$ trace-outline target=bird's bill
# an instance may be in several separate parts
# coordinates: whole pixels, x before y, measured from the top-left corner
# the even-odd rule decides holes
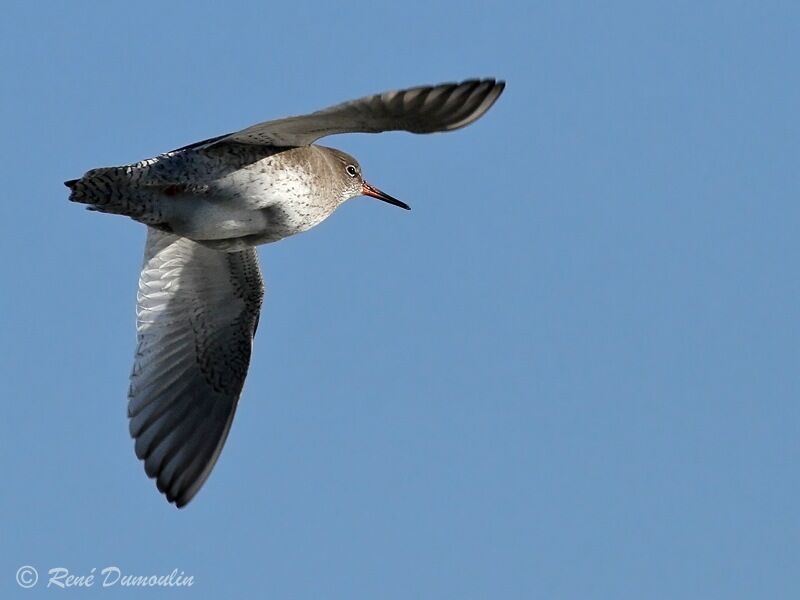
[[[385,193],[364,181],[362,184],[362,194],[368,196],[375,198],[407,210],[411,210],[411,207],[405,203]]]

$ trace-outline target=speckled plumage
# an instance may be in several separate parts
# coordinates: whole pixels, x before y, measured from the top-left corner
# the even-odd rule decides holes
[[[136,455],[144,462],[147,475],[156,479],[158,489],[180,508],[190,501],[207,479],[221,451],[229,431],[249,365],[253,337],[257,327],[264,289],[254,246],[282,239],[316,226],[346,200],[359,195],[369,195],[404,208],[408,206],[364,182],[356,159],[341,151],[313,144],[319,138],[337,133],[400,130],[418,133],[455,130],[480,118],[502,94],[504,83],[489,79],[421,87],[369,96],[309,114],[261,123],[237,132],[205,140],[131,165],[90,170],[80,179],[66,182],[72,200],[100,212],[124,215],[149,226],[137,297],[137,349],[131,378],[128,411]]]
[[[361,193],[361,181],[349,176],[344,169],[348,165],[358,166],[357,160],[340,151],[316,145],[287,148],[226,143],[213,146],[174,151],[128,166],[92,170],[73,185],[71,200],[89,204],[97,211],[126,215],[143,223],[219,250],[236,251],[256,245],[276,241],[311,228],[326,218],[345,200]]]

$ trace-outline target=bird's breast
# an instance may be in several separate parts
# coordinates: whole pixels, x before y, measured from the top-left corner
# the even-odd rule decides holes
[[[270,157],[233,174],[230,189],[236,197],[236,201],[249,210],[260,211],[269,225],[280,229],[288,235],[307,230],[325,219],[332,211],[334,207],[321,196],[314,175],[304,170],[283,167]],[[222,181],[221,185],[226,186],[228,182]]]
[[[162,198],[173,232],[197,241],[250,240],[248,246],[275,241],[310,229],[329,216],[338,205],[335,198],[325,198],[318,181],[319,175],[315,166],[305,159],[306,154],[297,149],[257,156],[228,155],[224,149],[211,153],[193,152],[167,157],[172,173],[180,172],[186,184],[176,193]],[[163,179],[174,181],[174,176]],[[167,175],[160,172],[152,175]]]

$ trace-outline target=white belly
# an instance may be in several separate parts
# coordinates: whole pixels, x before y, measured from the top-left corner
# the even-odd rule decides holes
[[[175,198],[169,211],[169,222],[174,233],[198,241],[210,241],[249,237],[257,238],[259,243],[275,241],[306,230],[321,222],[332,212],[333,206],[326,202],[320,202],[314,191],[310,177],[305,172],[278,168],[267,158],[201,186],[191,193]]]

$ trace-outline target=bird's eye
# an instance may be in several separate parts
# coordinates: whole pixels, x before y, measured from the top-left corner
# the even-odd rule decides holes
[[[347,173],[350,177],[355,177],[357,174],[357,170],[355,166],[353,165],[347,165],[345,169]]]

